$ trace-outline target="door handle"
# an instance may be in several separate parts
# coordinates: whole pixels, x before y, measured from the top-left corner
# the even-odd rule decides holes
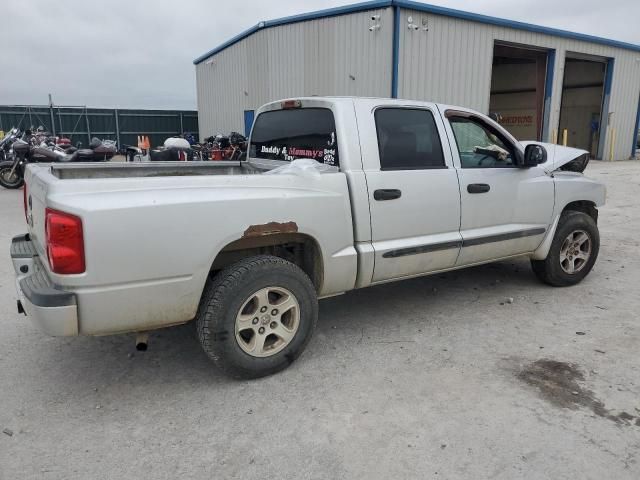
[[[485,193],[490,191],[490,185],[486,184],[478,183],[476,184],[469,184],[467,185],[467,189],[468,193],[473,194],[481,193]]]
[[[380,201],[396,199],[401,197],[401,191],[397,189],[379,189],[374,191],[374,199]]]

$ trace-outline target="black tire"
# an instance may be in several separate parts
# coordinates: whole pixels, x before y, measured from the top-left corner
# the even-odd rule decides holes
[[[575,285],[584,279],[594,266],[599,252],[600,241],[598,227],[592,217],[582,212],[574,211],[566,211],[561,216],[548,254],[545,260],[531,260],[532,268],[539,280],[552,286],[561,287]],[[586,233],[591,243],[590,254],[583,266],[572,274],[564,270],[560,262],[561,249],[566,238],[574,231],[582,231]]]
[[[207,281],[195,321],[198,338],[205,352],[227,375],[237,378],[257,378],[273,374],[289,366],[303,351],[312,336],[318,318],[318,306],[315,288],[307,275],[297,266],[279,257],[264,255],[259,255],[242,260],[226,268]],[[267,287],[278,287],[285,288],[293,294],[299,305],[299,322],[296,333],[283,349],[267,357],[255,357],[244,351],[236,338],[236,317],[243,305],[255,292]]]
[[[8,189],[17,189],[21,187],[24,183],[24,179],[20,171],[16,168],[14,172],[13,179],[10,179],[9,176],[10,172],[13,167],[13,161],[6,161],[1,163],[0,164],[0,185]]]

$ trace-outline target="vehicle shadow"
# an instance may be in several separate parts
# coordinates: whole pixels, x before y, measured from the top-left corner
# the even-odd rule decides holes
[[[319,329],[326,332],[336,325],[330,320],[337,317],[355,327],[370,325],[372,320],[379,319],[386,324],[401,324],[404,320],[401,313],[418,309],[428,317],[429,312],[446,311],[454,314],[466,305],[477,303],[482,300],[495,305],[506,302],[515,296],[529,294],[538,290],[545,291],[548,287],[538,281],[531,270],[528,259],[511,260],[384,284],[350,292],[344,295],[327,299],[321,302],[321,313]]]
[[[312,356],[328,354],[326,344],[339,345],[347,343],[365,331],[385,328],[395,330],[402,336],[418,323],[428,330],[430,312],[449,312],[448,322],[461,321],[483,307],[483,302],[494,306],[508,298],[538,290],[541,298],[546,287],[538,282],[529,268],[528,260],[514,260],[381,285],[322,300],[316,335],[307,348]],[[65,378],[64,384],[72,377],[75,389],[107,385],[125,394],[126,386],[137,389],[156,384],[174,385],[184,392],[207,385],[219,388],[239,383],[222,375],[200,349],[192,323],[151,332],[148,352],[135,351],[135,335],[119,335],[99,337],[49,338],[43,342],[49,347],[39,353],[45,356],[46,374]],[[304,370],[304,365],[297,361],[294,368]]]

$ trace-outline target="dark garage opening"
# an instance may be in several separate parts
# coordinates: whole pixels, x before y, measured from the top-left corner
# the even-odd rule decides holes
[[[542,140],[544,113],[545,84],[547,72],[547,60],[548,54],[546,50],[507,45],[496,42],[494,46],[490,98],[490,113],[498,115],[499,121],[510,133],[520,140]]]
[[[564,140],[564,133],[566,129],[566,142],[567,146],[588,150],[593,158],[600,157],[599,151],[600,135],[602,122],[607,122],[602,117],[605,79],[607,64],[605,60],[594,60],[567,57],[565,61],[561,106],[559,124],[558,143],[562,144]]]

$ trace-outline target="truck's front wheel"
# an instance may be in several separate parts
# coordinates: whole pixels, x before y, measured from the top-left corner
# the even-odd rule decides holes
[[[582,212],[574,211],[566,211],[561,217],[546,260],[531,260],[532,270],[540,280],[552,286],[568,286],[577,284],[590,272],[594,265],[598,255],[600,242],[598,228],[594,220],[588,215]]]
[[[248,258],[230,266],[208,281],[196,316],[196,324],[199,340],[207,355],[224,371],[234,377],[255,378],[272,374],[286,368],[301,354],[311,337],[317,320],[318,310],[315,288],[309,278],[299,267],[281,258],[265,255]]]

